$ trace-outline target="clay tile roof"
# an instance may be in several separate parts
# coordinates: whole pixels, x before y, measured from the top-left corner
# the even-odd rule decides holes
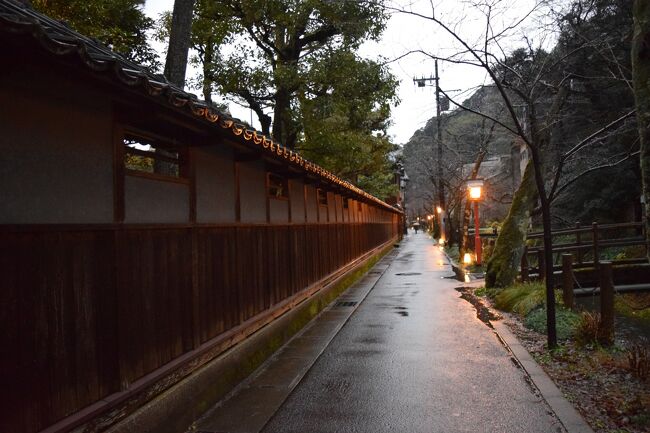
[[[371,201],[391,211],[402,212],[321,167],[305,159],[296,152],[285,147],[258,131],[219,111],[204,101],[199,101],[195,95],[187,92],[168,82],[164,76],[152,73],[142,66],[130,61],[99,42],[74,31],[63,23],[39,13],[15,0],[0,0],[0,39],[3,34],[10,33],[35,39],[44,50],[63,58],[79,60],[92,72],[108,74],[121,85],[136,89],[158,99],[159,103],[191,112],[197,121],[207,122],[241,140],[257,145],[263,152],[268,153],[287,164],[348,190],[352,195]]]

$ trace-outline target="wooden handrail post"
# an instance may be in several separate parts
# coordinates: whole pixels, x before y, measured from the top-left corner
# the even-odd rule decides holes
[[[592,233],[593,253],[593,257],[594,269],[598,268],[599,262],[599,249],[598,240],[599,236],[598,229],[598,223],[596,222],[592,222]]]
[[[614,287],[612,277],[612,263],[608,261],[604,261],[600,263],[599,271],[600,289],[601,313],[601,320],[599,324],[599,342],[604,345],[611,345],[614,340]]]
[[[528,281],[529,277],[529,270],[528,257],[527,259],[528,253],[528,247],[524,246],[523,254],[521,260],[521,281],[524,282]]]
[[[577,263],[581,265],[583,261],[583,255],[581,247],[581,233],[580,231],[581,225],[579,221],[575,223],[576,235],[576,243],[578,247],[576,251],[577,259]]]
[[[573,293],[574,286],[573,263],[573,254],[562,254],[562,285],[563,301],[566,308],[573,309],[574,307],[574,291]]]
[[[545,278],[545,267],[544,250],[538,250],[537,252],[538,264],[538,269],[539,279],[543,281]]]

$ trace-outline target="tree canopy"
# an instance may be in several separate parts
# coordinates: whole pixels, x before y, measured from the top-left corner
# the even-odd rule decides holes
[[[193,60],[201,69],[202,74],[195,86],[201,89],[206,100],[212,101],[213,92],[252,110],[260,122],[262,132],[288,147],[301,151],[306,157],[342,177],[381,196],[391,192],[388,179],[392,179],[390,154],[394,148],[386,134],[390,113],[390,105],[397,102],[396,93],[397,81],[380,61],[362,58],[358,53],[359,46],[365,41],[378,39],[387,19],[383,7],[377,2],[335,2],[320,0],[286,1],[266,1],[256,0],[234,1],[197,0],[191,44],[198,54]]]

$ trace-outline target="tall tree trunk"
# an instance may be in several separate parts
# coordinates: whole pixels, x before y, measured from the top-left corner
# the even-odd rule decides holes
[[[636,104],[636,109],[640,140],[640,161],[645,214],[646,250],[650,259],[650,3],[646,0],[635,0],[634,7],[634,30],[632,46],[632,62],[634,89]]]
[[[164,74],[169,81],[182,89],[185,83],[185,78],[190,42],[193,10],[195,0],[175,0],[174,4],[169,42],[164,72]]]
[[[544,260],[546,264],[545,269],[545,277],[546,310],[547,328],[548,348],[553,349],[557,346],[556,325],[555,308],[554,277],[552,243],[552,235],[550,203],[546,195],[544,179],[542,172],[542,159],[538,147],[534,146],[529,146],[532,155],[531,162],[534,167],[535,179],[535,183],[542,210],[543,232]]]
[[[494,251],[488,262],[485,279],[487,287],[505,287],[513,283],[517,275],[519,266],[523,253],[531,212],[535,205],[538,197],[535,179],[535,170],[531,159],[527,164],[521,184],[515,193],[508,215],[503,223],[495,245]]]
[[[214,46],[211,40],[209,38],[205,45],[205,51],[203,59],[203,94],[205,102],[212,102],[212,85],[213,81],[212,76],[212,63],[214,60]]]
[[[284,88],[279,88],[275,96],[275,99],[272,136],[275,141],[290,149],[295,148],[296,135],[295,134],[291,117],[291,99],[290,92]]]

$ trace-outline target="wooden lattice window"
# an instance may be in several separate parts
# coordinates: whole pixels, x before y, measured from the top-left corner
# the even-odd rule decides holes
[[[284,199],[288,199],[288,183],[287,179],[279,175],[272,173],[267,173],[267,187],[268,195],[273,198]]]
[[[317,198],[319,205],[326,206],[327,206],[328,203],[327,192],[321,189],[317,189]]]
[[[163,178],[182,179],[186,178],[185,155],[185,150],[179,147],[153,139],[128,134],[124,136],[124,162],[125,168],[129,174],[144,174]]]

